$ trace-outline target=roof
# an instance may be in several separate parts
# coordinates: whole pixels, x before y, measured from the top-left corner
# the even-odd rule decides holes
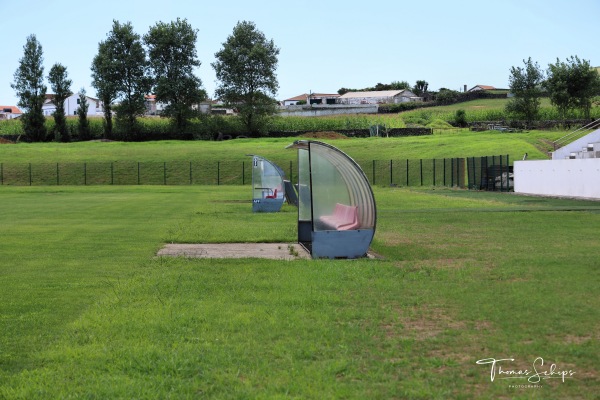
[[[46,97],[45,103],[46,103],[53,102],[51,101],[55,98],[55,94],[51,93],[47,93],[46,95],[45,93],[45,99]],[[94,101],[98,101],[100,99],[89,96],[86,95],[86,99],[87,98]],[[79,96],[79,94],[77,93],[72,93],[67,97],[71,97],[75,95]]]
[[[485,85],[477,85],[475,86],[468,91],[470,91],[475,89],[476,88],[480,88],[482,90],[493,90],[497,89],[493,86]]]
[[[22,112],[18,107],[14,106],[4,106],[0,105],[0,112],[8,112],[12,114],[22,114]],[[5,110],[10,110],[8,111]]]
[[[355,92],[349,92],[339,97],[343,99],[352,98],[357,98],[380,97],[394,97],[406,92],[410,93],[411,98],[414,94],[406,89],[401,90],[397,90],[377,91]]]
[[[335,94],[315,93],[311,93],[310,96],[313,98],[336,97],[334,98],[340,97],[340,95],[336,93]],[[304,94],[299,95],[291,98],[286,99],[283,101],[300,101],[305,100],[309,97],[309,94],[304,93]]]

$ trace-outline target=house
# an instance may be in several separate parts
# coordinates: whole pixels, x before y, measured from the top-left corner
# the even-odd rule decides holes
[[[0,106],[0,120],[6,120],[18,118],[22,115],[22,111],[19,108],[15,106]]]
[[[302,102],[302,104],[336,104],[336,100],[341,96],[337,94],[312,93],[308,94],[305,93],[288,99],[283,100],[283,106],[297,105],[298,103]]]
[[[144,97],[146,107],[146,111],[145,115],[160,115],[164,109],[164,104],[156,101],[156,95],[145,95]]]
[[[72,116],[77,115],[77,110],[79,107],[80,101],[79,94],[71,94],[64,102],[65,116]],[[92,116],[103,115],[103,109],[102,102],[98,99],[86,96],[88,107],[87,115]],[[50,117],[56,111],[56,107],[53,102],[54,94],[46,94],[46,99],[42,107],[43,114]]]
[[[343,95],[338,98],[338,103],[343,104],[375,104],[398,103],[417,101],[422,101],[422,98],[415,95],[414,93],[407,89],[401,90],[372,91],[364,92],[349,92]]]
[[[496,90],[496,88],[492,86],[486,85],[477,85],[467,91],[470,92],[471,92],[483,90]]]

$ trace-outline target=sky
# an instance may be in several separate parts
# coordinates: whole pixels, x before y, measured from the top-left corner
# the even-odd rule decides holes
[[[195,71],[211,98],[218,83],[211,64],[238,21],[250,21],[280,49],[277,71],[279,89],[276,98],[282,100],[306,93],[336,93],[342,87],[358,89],[399,81],[406,81],[413,86],[418,79],[428,81],[430,91],[446,88],[460,91],[481,84],[507,89],[511,66],[521,66],[529,57],[545,71],[550,63],[576,56],[594,66],[600,66],[597,19],[600,14],[600,0],[419,0],[380,0],[376,2],[348,0],[305,1],[237,0],[218,1],[186,0],[107,0],[85,3],[62,0],[32,0],[25,2],[0,0],[0,105],[17,105],[18,100],[11,86],[28,36],[34,33],[43,48],[45,77],[54,63],[65,65],[75,93],[83,87],[92,98],[96,93],[91,84],[91,63],[98,50],[98,43],[105,40],[114,20],[131,23],[136,33],[142,36],[157,23],[185,19],[198,32],[197,53],[202,65]]]

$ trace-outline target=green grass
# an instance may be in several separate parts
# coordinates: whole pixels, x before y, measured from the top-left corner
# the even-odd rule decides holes
[[[203,161],[248,160],[247,154],[259,154],[269,159],[287,161],[296,159],[296,152],[284,148],[298,138],[265,138],[261,139],[237,139],[223,142],[207,141],[112,142],[42,143],[31,144],[25,143],[1,145],[0,163],[26,163],[31,162],[52,163],[61,162],[134,161],[146,162],[181,161]],[[343,140],[323,140],[341,149],[357,160],[372,160],[446,158],[509,154],[512,159],[521,158],[524,152],[528,152],[530,158],[548,158],[538,147],[549,149],[548,142],[563,136],[565,131],[532,131],[527,133],[473,132],[462,130],[447,134],[394,138],[359,138]]]
[[[379,219],[373,247],[383,260],[303,260],[283,262],[256,259],[210,260],[154,257],[164,242],[296,241],[296,210],[286,204],[280,214],[252,215],[248,187],[177,186],[98,186],[90,187],[2,187],[0,250],[0,399],[101,398],[361,398],[597,398],[600,306],[597,289],[600,276],[595,255],[599,246],[600,203],[451,190],[416,190],[375,188]],[[517,359],[505,368],[530,368],[536,356],[576,373],[571,381],[545,380],[541,389],[511,389],[502,379],[490,383],[489,368],[474,363],[488,357]]]

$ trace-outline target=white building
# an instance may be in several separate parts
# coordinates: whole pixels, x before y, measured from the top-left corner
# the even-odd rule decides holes
[[[364,92],[348,92],[338,98],[338,103],[343,104],[380,104],[399,103],[415,101],[422,101],[422,98],[417,96],[407,88],[403,90],[370,91]]]
[[[555,142],[556,144],[585,135],[552,152],[552,160],[527,160],[514,162],[514,189],[516,193],[550,196],[600,199],[600,119],[584,127],[572,132]]]
[[[21,116],[22,112],[18,107],[14,106],[0,106],[0,120],[5,120],[17,118]]]
[[[340,96],[339,94],[312,93],[308,94],[305,93],[288,99],[283,100],[283,106],[287,106],[296,105],[299,103],[306,104],[336,104],[337,100]]]
[[[77,110],[79,107],[80,101],[79,94],[72,94],[64,101],[65,116],[72,116],[77,115]],[[98,99],[86,96],[88,107],[87,116],[96,116],[103,115],[103,111],[102,102]],[[46,99],[42,107],[43,114],[50,117],[56,110],[56,106],[52,101],[54,98],[54,94],[47,94]]]

